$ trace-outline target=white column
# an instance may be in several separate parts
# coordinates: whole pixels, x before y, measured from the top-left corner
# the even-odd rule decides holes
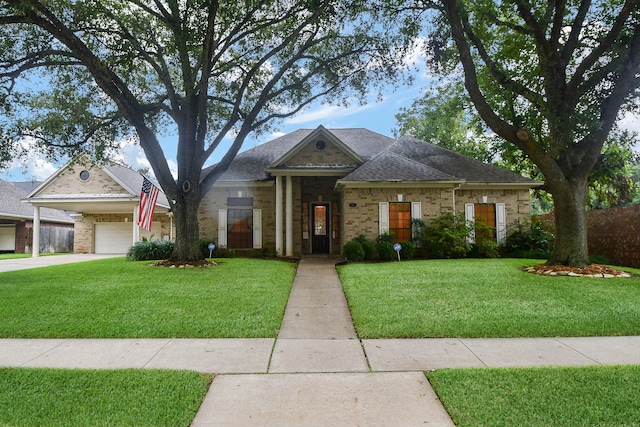
[[[293,256],[293,181],[292,176],[286,176],[286,202],[285,215],[286,231],[285,229],[286,237],[286,256]]]
[[[281,176],[276,176],[276,188],[275,215],[276,251],[279,256],[283,256],[283,228],[282,230],[283,219],[282,180]]]
[[[132,245],[136,245],[135,244],[139,239],[139,230],[138,221],[139,209],[139,205],[136,205],[134,209],[133,218],[134,218],[132,226],[133,228],[132,237],[133,235],[133,240]]]
[[[40,237],[40,206],[34,206],[33,221],[33,226],[32,257],[39,257]]]

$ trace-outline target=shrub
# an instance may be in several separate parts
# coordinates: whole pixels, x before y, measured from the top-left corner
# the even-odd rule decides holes
[[[374,258],[375,252],[375,246],[373,242],[367,240],[361,243],[362,246],[364,251],[364,259],[367,260],[371,260]]]
[[[167,240],[152,240],[144,238],[141,241],[137,242],[129,248],[127,255],[127,259],[131,261],[160,260],[168,259],[173,252],[175,242]]]
[[[374,257],[375,247],[374,243],[369,240],[363,235],[362,234],[352,240],[358,242],[362,245],[364,252],[364,259],[367,260],[372,260]]]
[[[488,239],[481,239],[476,245],[478,253],[478,257],[483,258],[499,258],[499,247],[498,243],[494,240]]]
[[[380,241],[377,246],[378,256],[380,260],[387,261],[393,260],[395,256],[395,252],[393,248],[393,244],[389,241]]]
[[[553,224],[533,217],[531,221],[526,220],[521,222],[514,223],[515,230],[510,233],[506,238],[505,251],[507,256],[516,257],[527,257],[544,258],[548,257],[554,243]]]
[[[402,241],[404,242],[398,242],[401,244],[402,248],[400,252],[401,259],[408,260],[409,260],[413,259],[415,248],[414,244],[412,242],[406,241]]]
[[[343,248],[343,252],[344,256],[347,261],[353,261],[357,262],[363,260],[365,256],[365,252],[361,243],[357,241],[353,240],[345,244]]]
[[[427,245],[429,256],[433,258],[461,258],[467,256],[471,248],[468,237],[473,229],[473,225],[466,221],[463,213],[456,215],[449,213],[444,213],[429,226],[425,228],[423,235]]]

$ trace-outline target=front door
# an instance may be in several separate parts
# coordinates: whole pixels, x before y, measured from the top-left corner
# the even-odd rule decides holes
[[[312,204],[312,253],[330,253],[329,240],[330,235],[329,224],[329,204]]]

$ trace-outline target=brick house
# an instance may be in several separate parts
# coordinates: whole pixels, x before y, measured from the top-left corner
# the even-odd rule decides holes
[[[0,179],[0,252],[28,253],[32,251],[33,239],[33,207],[21,201],[27,196],[31,188],[27,182],[21,183],[11,183]],[[71,246],[68,241],[73,238],[73,219],[66,212],[54,209],[45,208],[40,211],[40,220],[43,237],[40,242],[39,250],[50,252],[66,252],[71,250]]]
[[[364,129],[327,129],[321,126],[315,129],[298,130],[239,154],[205,197],[199,208],[201,237],[212,239],[222,246],[237,250],[265,248],[275,250],[279,255],[294,256],[323,253],[340,254],[343,244],[362,234],[373,241],[381,233],[390,233],[394,241],[411,240],[411,218],[418,218],[428,223],[446,212],[464,212],[468,220],[480,218],[495,230],[494,235],[499,244],[505,241],[508,224],[530,216],[530,189],[541,183],[481,162],[411,137],[404,137],[398,140]]]
[[[530,189],[542,184],[518,175],[410,137],[397,140],[365,129],[328,129],[321,127],[298,130],[239,154],[202,200],[198,212],[201,238],[210,239],[220,246],[235,250],[268,249],[285,256],[298,256],[323,253],[340,254],[343,244],[362,234],[373,241],[381,233],[390,233],[394,241],[411,240],[411,219],[418,218],[428,223],[446,212],[464,212],[468,220],[482,217],[495,231],[494,235],[499,244],[505,240],[508,224],[530,216]],[[129,168],[117,165],[96,165],[81,157],[63,167],[28,196],[28,201],[38,209],[44,207],[76,211],[74,251],[81,253],[124,253],[132,243],[144,236],[173,239],[172,217],[166,197],[161,193],[156,207],[151,234],[135,225],[143,176]]]
[[[173,235],[172,219],[166,197],[160,191],[153,216],[151,232],[139,227],[136,222],[140,194],[144,177],[139,173],[127,167],[116,164],[97,165],[84,157],[78,157],[61,168],[34,190],[25,198],[33,207],[34,217],[38,216],[39,209],[48,208],[61,209],[73,212],[74,238],[74,253],[126,253],[131,245],[143,237],[148,237],[171,239]]]

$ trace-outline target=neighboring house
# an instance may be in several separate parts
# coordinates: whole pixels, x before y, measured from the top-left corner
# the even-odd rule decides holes
[[[136,219],[138,211],[140,194],[144,177],[139,173],[127,167],[116,164],[96,165],[83,156],[68,163],[30,193],[25,199],[33,206],[32,215],[36,216],[39,209],[41,218],[46,207],[74,212],[74,253],[126,253],[131,245],[143,237],[165,238],[169,239],[173,237],[173,226],[168,201],[161,191],[155,208],[151,231],[138,227]]]
[[[34,183],[11,183],[0,179],[0,252],[28,253],[32,251],[33,227],[33,218],[34,210],[32,206],[22,201],[33,187]],[[40,224],[43,238],[40,240],[39,251],[48,252],[65,252],[73,250],[73,220],[69,214],[63,211],[47,208],[40,211]]]
[[[467,157],[411,137],[396,140],[365,129],[327,129],[321,126],[315,129],[298,130],[239,154],[205,197],[200,206],[199,213],[201,236],[215,240],[221,246],[237,250],[267,248],[286,256],[325,253],[339,254],[346,242],[362,234],[372,241],[382,233],[390,233],[394,241],[411,240],[411,221],[414,217],[428,223],[446,212],[464,212],[468,220],[479,218],[494,229],[494,236],[498,243],[504,242],[509,224],[530,216],[530,190],[541,183]]]

